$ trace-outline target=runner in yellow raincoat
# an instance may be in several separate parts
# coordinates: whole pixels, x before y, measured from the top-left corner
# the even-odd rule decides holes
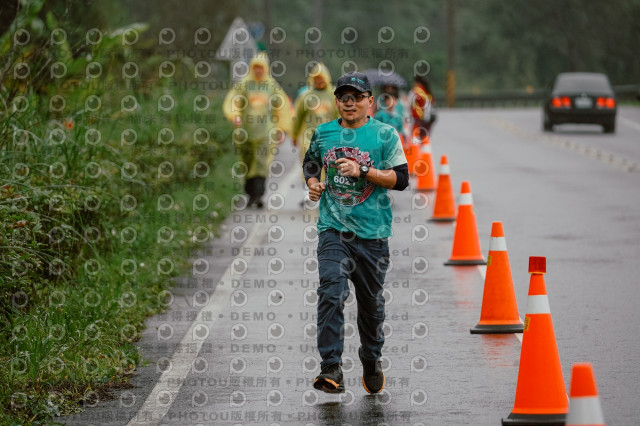
[[[242,162],[246,165],[245,190],[249,197],[248,205],[255,205],[259,208],[263,207],[262,197],[265,192],[265,182],[277,145],[283,141],[286,133],[291,133],[291,105],[287,95],[269,72],[269,61],[266,53],[260,51],[250,62],[249,66],[250,70],[248,75],[239,82],[227,93],[223,103],[223,112],[226,118],[233,122],[235,126],[242,130],[236,130],[234,137],[234,144]]]

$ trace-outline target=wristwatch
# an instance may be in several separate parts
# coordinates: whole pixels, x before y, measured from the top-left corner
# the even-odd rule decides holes
[[[359,169],[360,169],[360,176],[361,178],[366,177],[366,176],[369,171],[369,167],[365,165],[361,165]]]

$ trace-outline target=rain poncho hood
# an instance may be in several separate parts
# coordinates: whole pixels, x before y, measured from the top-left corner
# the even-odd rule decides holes
[[[314,79],[316,76],[320,76],[326,82],[326,88],[322,91],[330,91],[332,94],[334,89],[333,87],[330,73],[328,69],[325,65],[321,63],[316,63],[309,73],[307,80],[308,87],[315,90]]]
[[[275,81],[270,74],[270,64],[269,60],[267,56],[264,52],[259,52],[250,60],[249,67],[249,74],[242,80],[250,80],[257,81],[254,70],[254,66],[262,66],[264,69],[264,75],[260,81]]]

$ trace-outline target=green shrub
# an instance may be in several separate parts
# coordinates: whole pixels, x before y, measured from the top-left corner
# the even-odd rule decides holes
[[[12,29],[0,37],[0,52],[9,62],[8,68],[28,60],[32,77],[27,82],[4,73],[0,87],[0,341],[7,342],[0,347],[0,423],[50,423],[54,416],[76,412],[81,401],[93,401],[115,386],[126,386],[127,379],[143,359],[135,345],[147,317],[166,309],[164,291],[172,286],[171,278],[189,271],[188,256],[200,243],[193,238],[194,229],[214,235],[216,227],[230,210],[229,198],[238,190],[226,169],[234,157],[230,142],[231,127],[221,118],[221,93],[208,93],[213,109],[201,116],[194,115],[192,107],[197,92],[171,89],[170,81],[155,81],[151,70],[157,70],[158,58],[150,57],[141,62],[138,81],[123,81],[120,72],[129,52],[121,42],[125,28],[104,35],[100,44],[91,47],[41,44],[59,24],[49,15],[44,23],[36,16],[43,2],[32,2],[30,8],[24,8]],[[50,79],[42,69],[51,60],[64,60],[67,71],[64,78]],[[19,47],[9,42],[18,28],[36,28],[30,44]],[[103,70],[99,84],[87,85],[84,73],[90,61],[99,63]],[[202,211],[189,208],[196,194],[207,194],[210,207]],[[158,103],[170,96],[176,106],[166,114],[158,112]],[[134,111],[122,110],[122,99],[128,96],[135,98],[138,106]],[[158,233],[167,225],[175,235],[170,241],[158,242]],[[171,272],[157,273],[168,258],[174,264]],[[161,202],[172,204],[170,211],[158,211]],[[146,25],[136,25],[137,30],[143,32]]]

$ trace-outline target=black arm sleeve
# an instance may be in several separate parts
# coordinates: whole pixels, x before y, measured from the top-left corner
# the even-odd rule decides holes
[[[396,183],[392,189],[401,191],[407,188],[409,181],[408,165],[406,163],[396,166],[391,169],[394,170],[396,174]]]
[[[304,177],[306,183],[312,176],[319,180],[321,177],[322,166],[317,162],[311,159],[309,154],[309,150],[306,151],[302,166]]]

